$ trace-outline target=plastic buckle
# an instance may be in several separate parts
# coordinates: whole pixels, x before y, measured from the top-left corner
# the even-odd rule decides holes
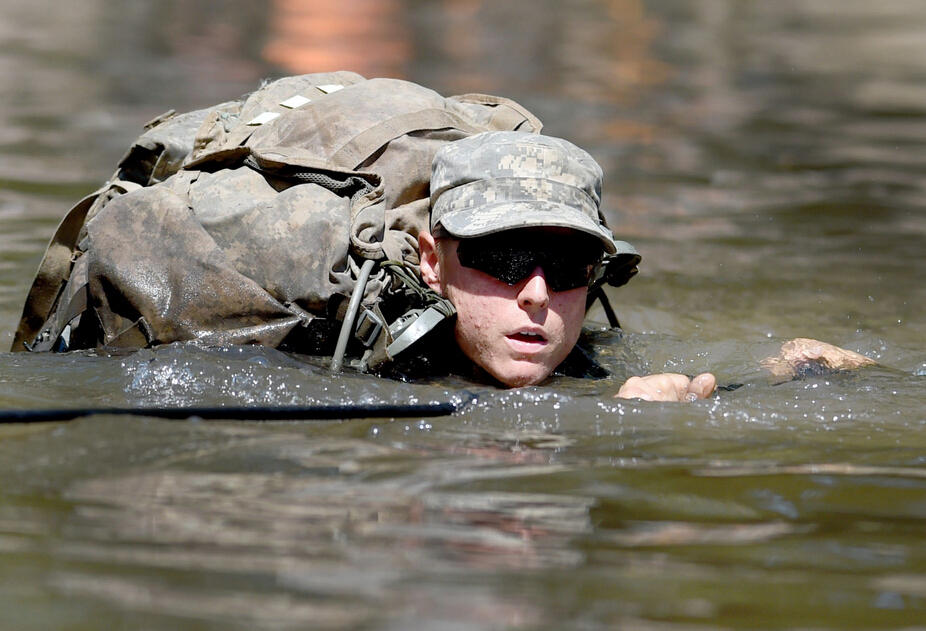
[[[375,343],[384,328],[384,324],[380,318],[372,311],[364,307],[360,314],[359,314],[354,334],[357,339],[367,348],[371,348]]]

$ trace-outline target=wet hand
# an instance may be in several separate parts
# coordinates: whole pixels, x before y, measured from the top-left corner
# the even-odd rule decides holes
[[[786,381],[809,374],[823,374],[829,372],[852,370],[876,364],[874,360],[854,352],[817,340],[806,338],[795,338],[782,345],[779,355],[762,360],[761,365],[771,372],[773,379],[779,382]]]
[[[623,384],[615,398],[636,398],[651,401],[692,401],[709,397],[716,388],[716,379],[712,373],[702,373],[692,379],[685,375],[674,373],[662,373],[638,377],[632,377]]]

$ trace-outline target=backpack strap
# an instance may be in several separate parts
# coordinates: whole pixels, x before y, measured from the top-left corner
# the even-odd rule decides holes
[[[542,122],[528,110],[515,101],[504,97],[479,93],[469,93],[451,97],[447,100],[453,100],[465,103],[472,103],[482,105],[493,106],[493,112],[486,128],[497,130],[524,131],[539,133],[543,126]]]
[[[15,352],[28,350],[27,344],[31,343],[39,333],[55,309],[69,277],[80,233],[92,208],[99,203],[104,203],[114,194],[123,194],[141,187],[137,183],[121,180],[114,180],[79,201],[64,217],[51,240],[39,267],[25,303],[19,325],[15,334],[11,350]]]
[[[383,121],[362,131],[338,149],[331,157],[332,163],[346,169],[355,170],[381,147],[395,139],[413,132],[443,129],[456,129],[466,133],[477,133],[482,130],[471,124],[455,113],[447,109],[432,108],[412,112],[408,112]]]

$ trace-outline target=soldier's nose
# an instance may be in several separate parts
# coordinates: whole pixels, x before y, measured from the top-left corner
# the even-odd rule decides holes
[[[530,312],[535,312],[547,308],[549,301],[549,291],[543,269],[538,265],[527,279],[518,294],[519,305],[524,309]]]

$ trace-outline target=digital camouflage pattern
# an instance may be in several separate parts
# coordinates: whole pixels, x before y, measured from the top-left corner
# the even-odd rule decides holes
[[[439,226],[452,235],[460,238],[475,237],[510,229],[528,227],[562,227],[582,231],[600,239],[607,254],[638,255],[633,247],[622,241],[615,241],[600,210],[602,177],[602,169],[586,151],[563,139],[520,132],[500,131],[479,134],[445,146],[438,151],[433,162],[431,181],[431,231]]]
[[[52,240],[26,302],[12,350],[64,350],[102,346],[138,347],[181,340],[201,340],[208,343],[258,343],[324,353],[339,309],[352,290],[363,260],[390,260],[417,265],[417,233],[427,225],[430,167],[435,153],[448,143],[488,130],[540,131],[540,121],[513,101],[486,95],[466,95],[446,98],[420,85],[392,79],[367,80],[355,73],[341,72],[289,77],[270,83],[244,99],[181,115],[170,113],[155,121],[132,146],[110,182],[77,204],[66,216]],[[372,305],[391,288],[392,277],[382,267],[365,288],[364,304]]]

